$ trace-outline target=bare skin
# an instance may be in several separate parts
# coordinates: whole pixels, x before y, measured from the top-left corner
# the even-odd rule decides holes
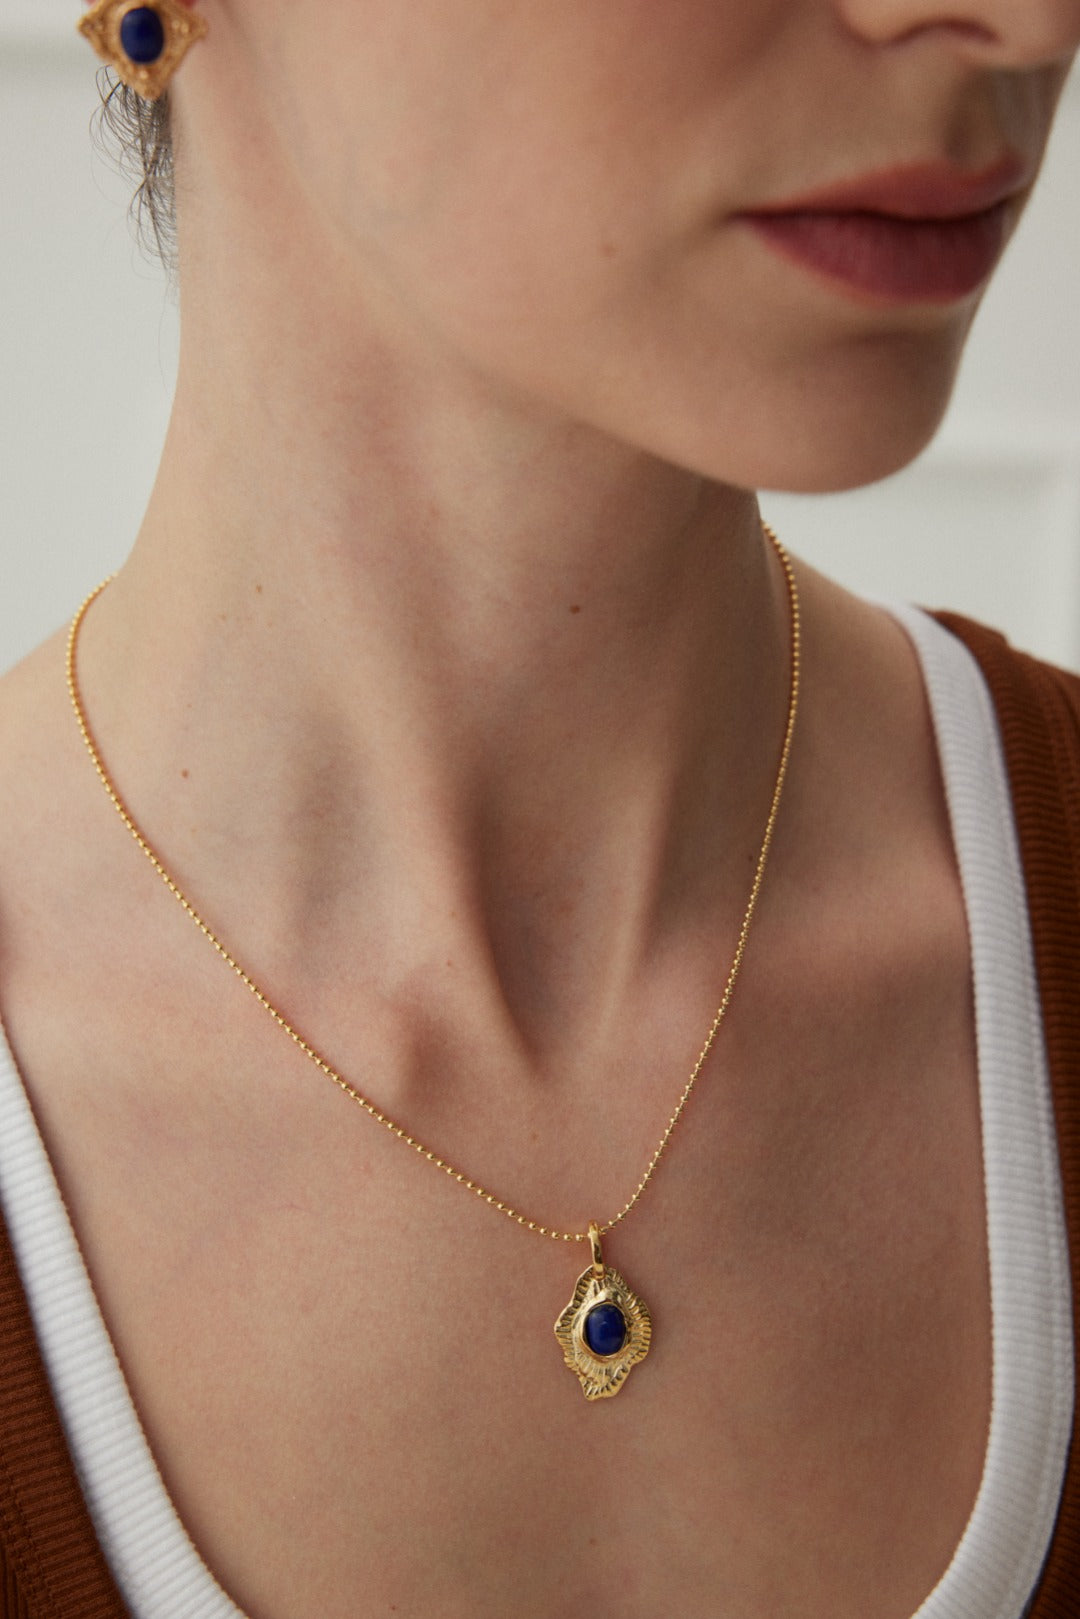
[[[551,1329],[585,1254],[523,1234],[431,1169],[355,1109],[291,1047],[198,936],[129,841],[88,769],[60,686],[57,643],[17,674],[19,701],[5,706],[5,756],[26,762],[4,783],[4,1014],[151,1444],[184,1522],[216,1577],[252,1618],[394,1613],[570,1615],[584,1602],[611,1619],[678,1608],[692,1615],[910,1615],[944,1570],[975,1499],[990,1415],[990,1325],[967,940],[918,676],[901,634],[802,571],[809,618],[806,696],[791,784],[749,957],[722,1040],[651,1188],[607,1249],[656,1312],[656,1346],[616,1402],[588,1408],[562,1365]],[[622,1203],[659,1133],[707,1022],[733,941],[733,905],[661,949],[592,1067],[531,1060],[494,1033],[484,985],[463,951],[388,992],[385,960],[360,948],[328,983],[301,972],[278,993],[346,1071],[456,1161],[534,1213],[578,1228]],[[744,889],[752,845],[737,862]]]
[[[977,300],[883,314],[761,258],[731,219],[751,202],[889,162],[943,160],[975,170],[1010,145],[1036,169],[1080,19],[1072,0],[822,0],[639,7],[510,8],[490,0],[340,3],[334,58],[313,61],[297,8],[219,0],[180,87],[183,350],[177,403],[159,480],[131,561],[87,617],[81,671],[92,723],[123,792],[182,884],[271,996],[357,1085],[456,1163],[539,1219],[577,1230],[623,1204],[655,1144],[718,1001],[768,803],[787,701],[787,599],[748,489],[857,484],[901,465],[934,431]],[[656,1346],[616,1401],[586,1407],[550,1331],[586,1253],[521,1232],[379,1130],[303,1059],[198,936],[123,831],[80,750],[54,639],[0,685],[0,1008],[150,1442],[179,1513],[211,1570],[251,1619],[496,1616],[907,1619],[945,1570],[976,1497],[990,1415],[990,1325],[968,940],[923,693],[911,648],[891,621],[804,570],[806,693],[778,836],[743,976],[713,1060],[642,1204],[608,1239],[609,1255],[655,1310]],[[851,91],[811,126],[824,81]]]

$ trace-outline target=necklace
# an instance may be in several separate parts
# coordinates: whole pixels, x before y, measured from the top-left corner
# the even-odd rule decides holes
[[[507,1217],[540,1236],[567,1243],[589,1241],[592,1263],[578,1278],[573,1295],[554,1325],[567,1366],[576,1374],[589,1401],[616,1395],[631,1369],[647,1355],[653,1330],[649,1309],[618,1272],[605,1263],[600,1240],[634,1208],[650,1180],[685,1107],[726,1014],[742,962],[770,850],[792,744],[800,691],[801,641],[799,600],[792,564],[773,530],[762,524],[784,570],[790,605],[790,692],[787,719],[772,798],[749,895],[722,998],[685,1087],[636,1188],[624,1206],[604,1223],[590,1220],[587,1232],[560,1230],[531,1219],[436,1153],[354,1088],[282,1014],[199,914],[145,837],[107,771],[82,705],[77,673],[77,642],[86,611],[115,576],[111,575],[89,594],[72,619],[67,640],[66,669],[68,690],[78,726],[99,780],[124,824],[176,900],[220,956],[302,1053],[351,1100],[423,1157]]]

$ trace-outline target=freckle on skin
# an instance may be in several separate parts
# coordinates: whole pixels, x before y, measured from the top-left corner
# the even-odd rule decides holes
[[[257,583],[255,586],[255,591],[257,594],[261,594],[263,590],[261,583]]]
[[[575,605],[570,606],[569,610],[571,614],[576,614],[580,613],[581,609],[580,605]]]
[[[189,779],[189,770],[185,768],[181,770],[181,775],[183,779]]]

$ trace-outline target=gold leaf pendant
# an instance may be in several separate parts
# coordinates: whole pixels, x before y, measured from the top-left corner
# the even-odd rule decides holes
[[[573,1296],[555,1323],[555,1333],[563,1350],[566,1364],[579,1377],[585,1397],[589,1400],[611,1397],[618,1393],[630,1370],[647,1355],[653,1330],[648,1308],[618,1273],[604,1265],[598,1225],[590,1221],[589,1234],[592,1250],[592,1264],[578,1279]]]

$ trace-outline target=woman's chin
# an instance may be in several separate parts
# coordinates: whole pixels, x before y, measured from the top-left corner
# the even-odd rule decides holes
[[[837,493],[875,483],[904,469],[924,451],[936,434],[950,402],[956,371],[951,367],[934,378],[924,378],[922,387],[912,386],[910,379],[898,379],[895,388],[854,388],[849,392],[820,389],[813,409],[807,410],[803,401],[788,411],[779,399],[773,412],[762,413],[769,431],[760,433],[759,443],[746,442],[745,465],[733,481],[744,487],[807,494]],[[718,464],[715,475],[726,476]]]
[[[902,439],[894,438],[885,443],[831,444],[819,454],[777,456],[774,465],[762,467],[763,476],[747,487],[796,494],[830,494],[848,491],[876,483],[901,471],[913,462],[932,440],[938,425],[936,421],[927,431]]]
[[[757,487],[800,493],[835,493],[875,483],[904,469],[924,451],[937,433],[951,400],[963,347],[955,332],[945,341],[930,344],[916,338],[869,344],[842,357],[840,364],[822,367],[818,375],[803,378],[790,400],[778,391],[770,455],[763,457]]]
[[[700,359],[670,372],[677,380],[647,391],[647,378],[635,377],[631,405],[605,397],[591,414],[598,424],[672,463],[733,487],[803,493],[834,493],[872,484],[897,473],[918,457],[936,435],[951,400],[962,355],[964,331],[955,327],[935,332],[903,331],[867,334],[840,342],[804,342],[794,356],[755,343],[753,351],[720,355],[706,349]]]
[[[869,402],[862,411],[820,410],[811,416],[778,412],[754,433],[735,434],[699,426],[694,435],[696,442],[679,444],[672,436],[656,448],[666,459],[713,480],[737,488],[801,494],[832,494],[870,485],[896,474],[916,459],[934,438],[949,402],[947,392],[929,409],[918,411],[876,408]]]

